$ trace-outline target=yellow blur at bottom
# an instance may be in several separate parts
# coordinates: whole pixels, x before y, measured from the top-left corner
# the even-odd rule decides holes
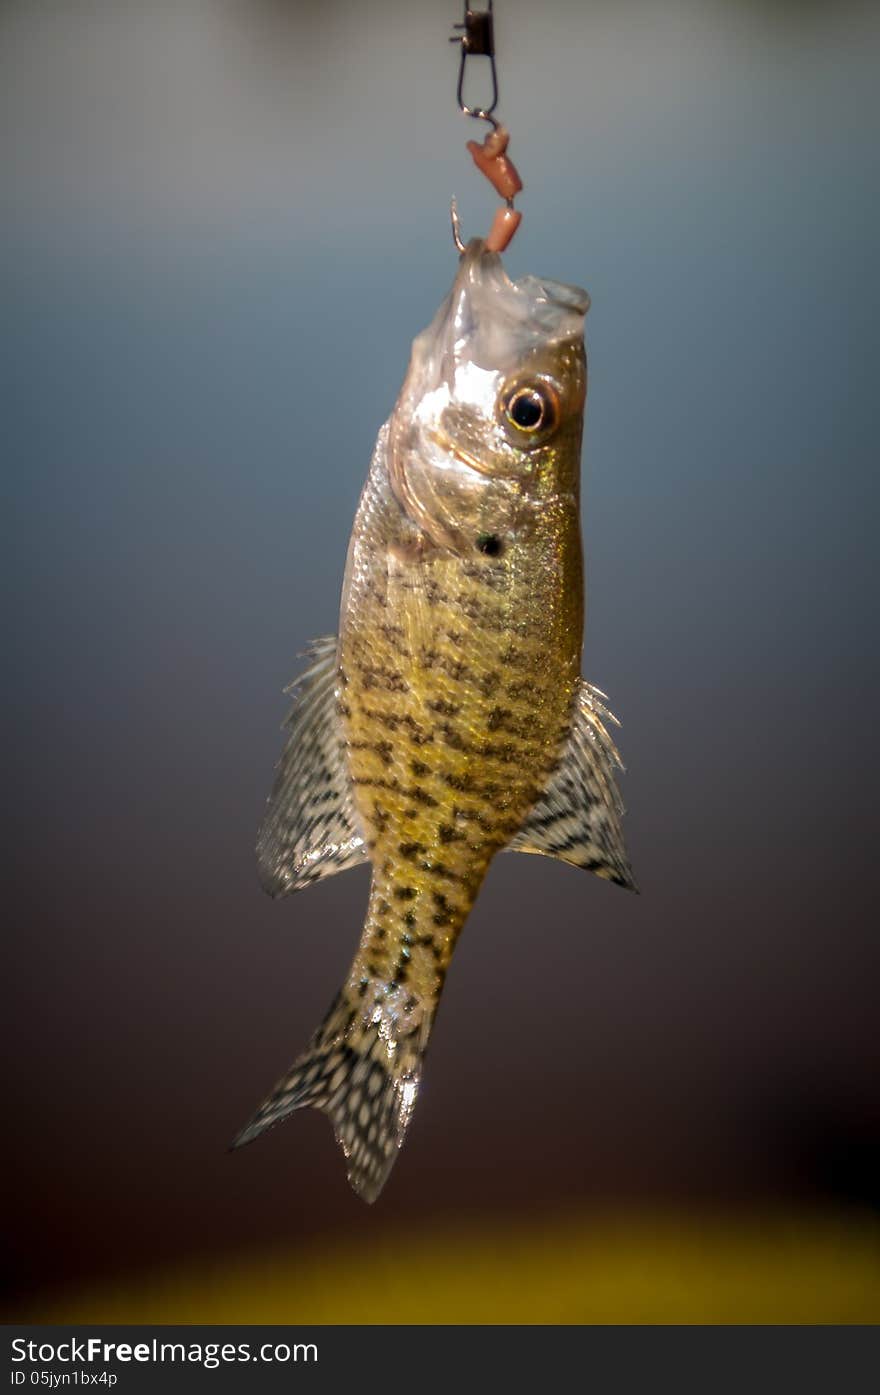
[[[428,1324],[751,1323],[875,1323],[880,1321],[880,1221],[870,1216],[826,1217],[741,1214],[718,1219],[586,1217],[581,1213],[567,1220],[508,1226],[458,1222],[440,1232],[410,1230],[347,1248],[338,1242],[305,1252],[279,1252],[209,1267],[195,1267],[100,1291],[74,1293],[28,1314],[34,1321],[60,1323]]]

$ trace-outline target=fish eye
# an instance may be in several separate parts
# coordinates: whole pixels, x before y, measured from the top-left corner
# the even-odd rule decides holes
[[[519,385],[507,400],[505,407],[505,414],[509,422],[521,432],[531,434],[544,431],[556,423],[556,400],[548,386],[542,383]]]

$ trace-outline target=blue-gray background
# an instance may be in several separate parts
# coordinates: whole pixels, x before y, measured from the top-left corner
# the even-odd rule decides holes
[[[848,3],[547,3],[499,0],[500,105],[527,188],[508,269],[583,283],[591,292],[584,510],[589,596],[585,668],[622,717],[630,846],[643,893],[638,899],[542,858],[498,860],[456,954],[410,1139],[378,1209],[351,1198],[324,1120],[308,1114],[231,1158],[225,1145],[322,1016],[354,952],[367,890],[362,870],[275,905],[258,891],[251,847],[280,742],[281,693],[308,638],[334,629],[348,531],[376,431],[395,400],[412,336],[430,319],[455,270],[446,208],[457,192],[466,235],[486,230],[494,203],[463,150],[474,131],[455,109],[454,3],[28,3],[0,9],[2,364],[9,827],[7,1133],[18,1288],[337,1232],[369,1238],[428,1215],[522,1214],[572,1202],[770,1199],[878,1203],[876,618],[878,22],[876,8]]]

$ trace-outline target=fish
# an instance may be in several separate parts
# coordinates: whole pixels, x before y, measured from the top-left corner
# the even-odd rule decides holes
[[[581,677],[584,606],[579,480],[587,376],[583,329],[590,297],[581,289],[530,276],[510,281],[499,255],[474,238],[463,251],[451,290],[427,329],[416,337],[400,396],[378,436],[350,538],[337,634],[312,642],[308,667],[294,685],[286,739],[257,841],[262,887],[276,899],[365,861],[373,872],[362,937],[347,977],[318,1030],[233,1143],[241,1147],[298,1109],[311,1105],[329,1117],[355,1193],[373,1203],[386,1183],[412,1119],[430,1036],[454,949],[492,860],[503,849],[554,857],[635,891],[624,840],[617,773],[622,767],[604,694]]]

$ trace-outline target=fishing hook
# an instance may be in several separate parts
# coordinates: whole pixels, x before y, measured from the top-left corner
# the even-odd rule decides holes
[[[518,173],[506,153],[510,135],[493,114],[499,99],[497,72],[495,61],[493,0],[488,0],[489,9],[482,11],[471,10],[466,0],[463,22],[453,26],[464,33],[451,36],[450,41],[460,45],[461,52],[456,97],[460,111],[467,116],[487,122],[492,128],[483,142],[469,141],[467,147],[477,167],[505,200],[505,206],[497,210],[486,243],[487,250],[503,252],[509,244],[519,225],[522,215],[514,208],[513,199],[523,186]],[[467,60],[471,55],[489,58],[493,96],[487,107],[469,107],[464,98],[464,86]],[[453,198],[451,212],[454,244],[460,253],[464,250],[456,204]]]
[[[459,253],[462,254],[466,251],[466,245],[461,236],[461,228],[456,199],[453,194],[450,205],[450,214],[452,229],[453,241]]]

